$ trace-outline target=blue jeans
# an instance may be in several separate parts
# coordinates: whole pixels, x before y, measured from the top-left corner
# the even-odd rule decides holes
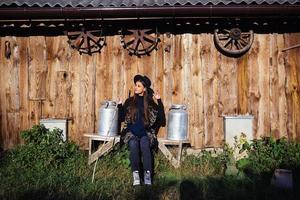
[[[131,167],[132,171],[140,171],[140,152],[141,154],[143,163],[143,167],[144,171],[147,171],[148,170],[152,172],[152,158],[150,146],[150,142],[148,136],[142,136],[141,138],[135,137],[131,138],[128,143],[130,152],[130,159]]]

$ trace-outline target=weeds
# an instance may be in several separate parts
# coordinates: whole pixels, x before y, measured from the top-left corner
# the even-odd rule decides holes
[[[50,131],[41,126],[36,126],[22,133],[25,144],[9,152],[0,162],[0,199],[123,199],[193,199],[197,200],[206,199],[299,199],[299,185],[297,181],[293,191],[278,191],[271,187],[268,179],[258,179],[251,177],[246,177],[224,176],[224,171],[234,151],[228,148],[221,152],[209,151],[203,151],[198,155],[184,155],[184,161],[179,169],[174,169],[160,152],[155,154],[154,167],[154,184],[150,187],[132,187],[132,180],[127,146],[115,148],[112,152],[98,160],[94,183],[91,183],[93,166],[87,165],[87,155],[79,150],[75,144],[62,141],[59,130]],[[247,169],[259,174],[267,169],[271,170],[275,167],[291,165],[297,170],[299,166],[299,144],[290,142],[285,140],[279,141],[265,139],[256,141],[251,145],[242,145],[238,148],[249,153],[237,162],[238,169],[242,171]],[[285,159],[284,155],[290,157]],[[241,165],[242,161],[247,162]]]

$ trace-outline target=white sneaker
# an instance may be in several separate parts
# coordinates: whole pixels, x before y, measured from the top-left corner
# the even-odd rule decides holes
[[[133,186],[140,185],[140,180],[139,171],[134,171],[133,174]]]
[[[147,171],[145,171],[144,174],[144,184],[147,185],[151,185],[152,184],[151,181],[151,174],[149,170]]]

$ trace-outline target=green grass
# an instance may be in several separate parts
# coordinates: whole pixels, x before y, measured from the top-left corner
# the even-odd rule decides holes
[[[131,174],[127,159],[128,151],[125,149],[119,149],[98,160],[94,183],[91,182],[94,165],[87,165],[87,156],[84,154],[77,154],[75,162],[66,160],[63,165],[56,166],[49,165],[48,167],[42,168],[35,166],[38,162],[30,166],[23,167],[13,161],[9,155],[1,159],[0,168],[0,199],[123,199],[212,199],[280,199],[300,199],[298,177],[295,177],[296,184],[294,190],[289,191],[277,190],[269,185],[269,177],[242,177],[224,176],[224,167],[219,160],[219,157],[213,158],[208,155],[203,157],[187,156],[179,169],[174,169],[164,157],[161,153],[156,154],[155,159],[155,170],[154,183],[152,187],[141,186],[133,187]]]
[[[0,199],[18,200],[37,199],[57,200],[64,199],[114,199],[119,200],[130,199],[194,200],[216,200],[231,199],[253,200],[268,199],[277,200],[282,199],[287,200],[300,199],[300,144],[283,139],[277,141],[270,138],[255,141],[251,145],[243,145],[241,149],[249,152],[249,157],[236,161],[232,160],[232,149],[225,149],[217,154],[215,152],[203,151],[197,156],[182,155],[184,159],[180,168],[174,169],[160,152],[155,155],[154,166],[154,178],[152,186],[132,186],[132,175],[130,170],[129,153],[125,146],[120,149],[118,145],[111,153],[99,159],[95,173],[95,178],[92,184],[92,178],[94,165],[88,166],[86,152],[80,151],[74,143],[62,141],[60,129],[50,131],[42,125],[38,125],[24,131],[20,134],[26,143],[10,151],[4,156],[0,156]],[[294,190],[281,190],[271,187],[270,182],[272,172],[277,168],[283,166],[293,170],[294,180]]]

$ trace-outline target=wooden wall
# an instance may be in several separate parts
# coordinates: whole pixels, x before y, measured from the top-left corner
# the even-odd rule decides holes
[[[107,36],[107,44],[100,54],[86,55],[80,55],[76,50],[70,49],[65,36],[51,37],[40,36],[22,37],[0,37],[0,44],[0,144],[4,149],[11,148],[21,142],[19,132],[30,127],[38,122],[40,118],[71,118],[68,123],[70,139],[78,143],[82,147],[87,147],[87,139],[83,137],[84,133],[97,131],[98,111],[101,102],[106,99],[117,100],[120,95],[124,100],[128,95],[130,89],[133,94],[133,76],[138,73],[148,75],[153,82],[153,89],[160,91],[166,110],[174,103],[183,103],[188,106],[189,118],[189,136],[195,148],[216,147],[222,145],[224,137],[222,115],[249,114],[254,115],[254,137],[270,136],[300,139],[300,47],[282,53],[281,49],[300,43],[300,34],[255,34],[254,42],[249,52],[240,58],[229,58],[218,52],[214,46],[212,34],[205,33],[201,34],[162,35],[158,50],[151,53],[151,56],[144,56],[140,58],[128,55],[127,51],[120,46],[120,36]],[[5,41],[10,41],[13,53],[9,59],[5,58],[4,53]],[[165,128],[160,131],[160,137],[165,136]]]

